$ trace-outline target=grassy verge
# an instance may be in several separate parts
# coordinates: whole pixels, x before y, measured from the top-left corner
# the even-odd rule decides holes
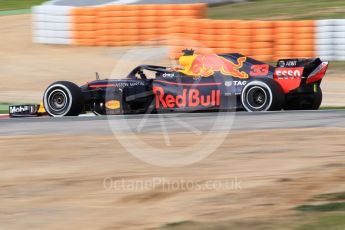
[[[276,20],[285,19],[289,19],[293,20],[300,19],[312,19],[335,18],[344,18],[345,14],[345,1],[339,0],[328,0],[330,1],[320,0],[307,1],[303,0],[257,0],[244,3],[229,4],[214,6],[209,9],[209,17],[219,19],[278,19]],[[23,13],[24,11],[17,11],[15,10],[29,9],[33,6],[41,4],[47,0],[0,0],[0,15],[5,15],[11,13]]]
[[[32,7],[32,6],[39,5],[46,1],[47,0],[0,0],[0,14],[1,16],[1,11],[11,11],[15,10],[28,9]]]
[[[293,221],[290,223],[286,222],[285,220],[280,222],[275,220],[269,221],[257,221],[250,220],[246,221],[222,221],[205,223],[189,221],[176,222],[167,224],[159,230],[236,230],[249,230],[247,229],[254,230],[290,230],[294,228]]]
[[[298,206],[296,209],[296,210],[306,212],[326,212],[341,211],[345,211],[345,202],[334,202],[336,203],[331,203],[316,205],[306,205]]]
[[[19,9],[17,10],[12,10],[4,11],[0,11],[0,16],[14,15],[25,14],[31,13],[31,9]]]
[[[257,221],[247,220],[249,221],[231,221],[208,223],[204,223],[188,221],[177,222],[168,224],[158,230],[234,230],[232,229],[241,230],[278,230],[276,229],[283,230],[345,230],[345,213],[336,213],[334,214],[321,214],[300,215],[296,217],[289,217],[271,220]]]
[[[345,18],[345,1],[339,0],[331,0],[327,1],[323,0],[315,0],[311,1],[299,0],[258,0],[244,3],[229,4],[211,7],[208,14],[210,18],[221,19],[265,19],[284,20],[288,19],[292,20],[303,19],[313,19],[336,18]]]
[[[345,192],[340,192],[338,193],[330,193],[318,195],[312,198],[311,201],[326,201],[324,200],[329,201],[344,201],[345,199]]]
[[[345,106],[323,106],[319,109],[322,110],[345,110]]]
[[[0,104],[0,114],[7,114],[9,110],[8,109],[9,105],[7,104]]]
[[[308,223],[302,225],[294,229],[297,230],[341,230],[345,229],[345,215],[343,214],[337,214],[333,215],[319,216],[311,218]]]
[[[326,230],[330,229],[335,230],[340,230],[345,229],[345,201],[344,203],[345,197],[345,192],[338,193],[334,193],[322,194],[312,197],[309,201],[316,202],[314,201],[321,202],[325,202],[325,203],[310,205],[303,205],[296,207],[296,210],[300,211],[302,215],[305,214],[307,219],[308,219],[307,223],[303,224],[296,228],[296,230]]]
[[[315,202],[323,202],[322,204],[308,205],[302,205],[295,208],[297,212],[296,215],[277,218],[256,220],[256,219],[236,221],[206,222],[207,223],[188,221],[175,222],[164,225],[160,230],[217,230],[221,229],[228,230],[228,229],[245,230],[249,229],[252,230],[314,230],[345,230],[345,192],[340,192],[338,193],[333,193],[321,194],[313,197],[308,201]]]
[[[329,67],[328,71],[332,71],[343,72],[345,71],[345,61],[332,61],[329,63]],[[344,16],[345,18],[345,15]]]

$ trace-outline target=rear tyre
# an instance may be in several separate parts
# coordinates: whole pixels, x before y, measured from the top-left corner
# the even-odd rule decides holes
[[[83,98],[82,93],[80,87],[71,82],[64,81],[60,81],[53,84],[48,87],[44,94],[43,103],[44,101],[44,106],[48,114],[53,117],[76,116],[80,115],[82,111],[83,107]]]
[[[271,111],[278,111],[283,108],[285,96],[281,88],[274,80],[270,79],[261,79],[259,80],[255,80],[248,83],[245,87],[242,92],[241,100],[244,107],[248,112]]]
[[[319,87],[317,91],[318,92],[311,96],[309,97],[309,101],[307,97],[307,102],[310,102],[305,104],[303,109],[308,110],[318,110],[320,108],[323,98],[323,94],[321,88]]]
[[[284,106],[284,110],[318,110],[320,107],[322,102],[323,96],[322,89],[319,87],[318,86],[317,92],[313,94],[309,95],[305,95],[297,96],[292,99],[286,101],[286,105]]]

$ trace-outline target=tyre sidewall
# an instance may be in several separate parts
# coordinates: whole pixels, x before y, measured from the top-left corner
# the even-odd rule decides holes
[[[81,92],[80,88],[73,83],[69,82],[56,82],[48,87],[44,94],[43,103],[44,101],[44,106],[47,112],[50,116],[57,117],[72,116],[76,116],[80,114],[82,109],[82,101]],[[48,103],[49,95],[55,90],[61,90],[67,95],[68,99],[68,103],[67,107],[63,113],[59,114],[56,113],[52,111]]]
[[[284,94],[281,88],[274,80],[270,79],[257,79],[259,80],[254,80],[248,83],[244,88],[241,95],[241,99],[243,107],[249,112],[257,112],[261,111],[263,112],[268,111],[272,111],[281,110],[283,106],[284,102]],[[265,100],[269,100],[268,104],[265,106],[259,109],[253,107],[247,103],[247,94],[250,89],[256,86],[257,86],[265,90],[266,94],[269,98]]]

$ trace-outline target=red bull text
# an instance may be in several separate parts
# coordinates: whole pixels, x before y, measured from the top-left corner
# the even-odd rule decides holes
[[[156,109],[182,108],[193,108],[202,106],[206,108],[215,107],[220,107],[220,90],[211,90],[210,95],[202,95],[198,89],[183,89],[181,95],[176,95],[166,94],[162,87],[156,86],[152,88],[155,95],[156,102],[155,105]]]

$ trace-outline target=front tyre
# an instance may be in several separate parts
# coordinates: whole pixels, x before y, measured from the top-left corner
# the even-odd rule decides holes
[[[270,111],[278,111],[283,108],[285,96],[281,88],[274,80],[270,79],[262,79],[258,80],[255,80],[248,83],[243,89],[241,99],[243,107],[249,112]]]
[[[43,103],[44,101],[44,106],[48,114],[53,117],[76,116],[80,115],[82,111],[83,107],[83,98],[82,93],[80,87],[71,82],[64,81],[60,81],[52,84],[47,89],[44,94]]]

